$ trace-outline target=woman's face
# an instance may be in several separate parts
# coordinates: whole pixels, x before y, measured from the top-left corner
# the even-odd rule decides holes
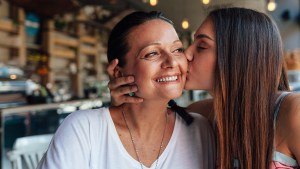
[[[188,73],[185,86],[185,89],[190,90],[206,90],[211,92],[213,86],[216,61],[216,48],[214,28],[212,20],[208,17],[200,26],[196,32],[194,36],[194,40],[192,44],[188,48],[185,53],[189,63]]]
[[[129,45],[129,51],[125,57],[126,64],[121,70],[124,75],[135,75],[135,82],[138,87],[138,92],[134,93],[141,98],[154,100],[161,99],[172,99],[180,96],[182,92],[185,83],[187,70],[187,61],[184,53],[183,46],[173,26],[166,22],[159,19],[155,19],[146,22],[132,29],[127,38],[127,42]]]

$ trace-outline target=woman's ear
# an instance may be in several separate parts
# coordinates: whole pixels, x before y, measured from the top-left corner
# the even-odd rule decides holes
[[[114,70],[114,77],[117,78],[124,76],[123,75],[122,70],[121,72],[121,67],[117,66],[116,66]]]

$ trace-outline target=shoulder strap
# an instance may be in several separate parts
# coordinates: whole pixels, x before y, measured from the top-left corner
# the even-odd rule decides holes
[[[274,119],[274,127],[275,129],[277,119],[279,112],[281,104],[284,99],[287,95],[291,94],[291,92],[282,92],[278,98],[276,100],[275,104]]]

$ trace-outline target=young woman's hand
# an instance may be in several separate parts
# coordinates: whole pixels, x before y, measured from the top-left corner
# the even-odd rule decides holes
[[[113,75],[115,74],[115,69],[118,63],[118,61],[119,60],[115,59],[108,65],[107,70],[108,75],[110,80],[108,84],[108,88],[110,89],[111,101],[111,105],[114,106],[118,106],[123,104],[124,103],[139,103],[143,101],[143,99],[135,96],[130,96],[127,94],[134,92],[136,92],[138,89],[136,85],[127,85],[134,82],[134,76],[121,77],[117,78]]]

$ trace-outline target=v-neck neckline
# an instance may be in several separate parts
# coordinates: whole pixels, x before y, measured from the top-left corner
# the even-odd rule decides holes
[[[118,134],[117,130],[110,113],[109,108],[107,108],[107,120],[109,127],[110,132],[109,133],[114,139],[119,149],[126,159],[130,161],[132,164],[138,168],[141,166],[140,162],[130,155],[124,146]],[[166,158],[169,152],[175,144],[177,136],[178,136],[180,128],[178,124],[179,120],[175,113],[176,118],[175,119],[175,123],[171,138],[170,139],[166,147],[159,157],[158,168]],[[148,167],[143,164],[143,168],[146,169],[153,169],[156,165],[157,159],[150,165],[152,166]]]

